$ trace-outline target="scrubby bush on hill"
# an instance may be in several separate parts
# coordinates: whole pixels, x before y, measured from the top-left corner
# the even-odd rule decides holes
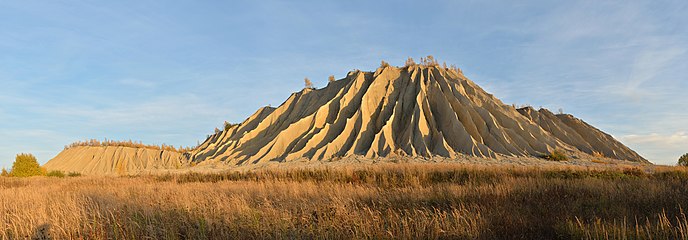
[[[406,67],[415,66],[416,64],[413,58],[409,57],[406,61],[404,66]]]
[[[0,176],[5,177],[9,176],[9,172],[4,168],[3,167],[0,173]]]
[[[382,59],[380,66],[380,68],[383,68],[390,67],[390,64],[383,60]]]
[[[65,150],[76,147],[84,146],[93,147],[104,147],[111,146],[120,147],[143,148],[158,150],[173,151],[182,153],[191,151],[194,148],[190,147],[176,147],[169,145],[164,144],[160,145],[152,145],[144,144],[140,142],[135,142],[131,140],[126,141],[122,141],[108,140],[101,141],[94,139],[84,141],[78,141],[71,144],[65,146],[64,149]]]
[[[545,159],[552,161],[564,161],[568,160],[568,158],[564,152],[558,149],[556,149],[550,153],[549,154],[544,156]]]
[[[314,88],[313,84],[310,79],[306,77],[307,78],[304,78],[305,89],[306,88],[310,89]]]
[[[237,124],[233,124],[226,121],[224,123],[224,131],[226,131],[232,128],[233,127],[239,125]]]
[[[51,177],[57,177],[61,178],[65,177],[65,173],[61,171],[55,170],[51,171],[46,174],[46,176]]]
[[[17,155],[13,164],[12,169],[9,176],[20,177],[25,177],[45,175],[45,170],[41,168],[36,158],[31,154],[27,154],[23,153]]]

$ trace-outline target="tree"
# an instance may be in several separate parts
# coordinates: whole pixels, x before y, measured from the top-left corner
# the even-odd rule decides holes
[[[8,171],[4,168],[3,167],[0,173],[0,176],[5,177],[9,176],[9,175]]]
[[[335,76],[334,75],[330,75],[328,78],[329,83],[330,82],[334,82],[335,80]]]
[[[406,60],[405,65],[405,67],[415,66],[416,64],[414,60],[412,60],[414,59],[410,57]]]
[[[390,64],[383,60],[382,59],[380,66],[380,68],[385,68],[390,66]]]
[[[305,79],[304,77],[305,88],[307,88],[312,89],[313,87],[313,83],[309,80],[310,79],[306,77]]]
[[[45,170],[41,168],[36,159],[34,155],[22,153],[17,155],[14,162],[11,170],[10,175],[16,177],[26,177],[43,175],[45,174]]]
[[[678,165],[683,166],[688,166],[688,153],[687,153],[683,155],[679,158],[678,162]]]
[[[228,131],[229,130],[233,127],[239,124],[233,124],[226,121],[224,123],[224,131]]]

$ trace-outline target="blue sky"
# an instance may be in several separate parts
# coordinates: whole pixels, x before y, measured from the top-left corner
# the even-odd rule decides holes
[[[289,94],[303,88],[303,77],[308,77],[318,86],[324,86],[330,74],[341,78],[351,69],[374,70],[382,59],[401,66],[406,58],[433,55],[441,61],[459,66],[467,76],[508,104],[526,104],[564,110],[611,134],[656,164],[674,164],[679,156],[688,151],[688,29],[688,0],[675,1],[258,1],[0,1],[0,167],[10,167],[15,155],[22,152],[34,153],[42,164],[57,154],[69,142],[88,139],[132,139],[155,144],[194,145],[224,121],[240,122],[263,105],[279,105]]]

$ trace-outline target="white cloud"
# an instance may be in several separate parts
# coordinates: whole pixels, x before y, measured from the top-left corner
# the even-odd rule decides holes
[[[688,152],[688,132],[683,131],[667,134],[654,133],[642,135],[636,135],[632,134],[619,137],[619,140],[627,144],[654,163],[661,164],[671,165],[675,164],[679,156]]]

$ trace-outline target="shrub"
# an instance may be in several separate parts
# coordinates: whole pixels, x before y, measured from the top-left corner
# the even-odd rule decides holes
[[[176,148],[173,146],[169,146],[164,144],[160,145],[147,145],[140,142],[135,142],[131,140],[125,141],[118,141],[105,139],[104,141],[100,141],[95,139],[84,141],[78,141],[68,145],[64,147],[65,150],[76,147],[106,147],[110,146],[121,147],[142,148],[158,150],[173,151],[183,153],[188,152],[194,149],[193,147],[182,147]],[[211,136],[208,134],[207,138]]]
[[[310,79],[306,77],[307,78],[304,78],[305,89],[306,88],[311,89],[313,88],[313,84]]]
[[[61,178],[65,177],[65,173],[61,171],[55,170],[51,171],[46,174],[46,176],[51,177],[57,177]]]
[[[678,163],[679,166],[688,166],[688,153],[687,153],[683,155],[679,158]]]
[[[414,60],[412,59],[414,58],[409,57],[406,61],[404,66],[406,67],[415,66],[416,64]]]
[[[380,68],[383,68],[390,67],[390,64],[383,60],[382,59],[380,66]]]
[[[82,174],[78,172],[71,172],[66,176],[71,177],[78,177],[82,176]]]
[[[329,83],[330,82],[334,82],[335,80],[335,76],[334,75],[330,75],[328,78]]]
[[[2,168],[0,175],[0,176],[5,177],[9,176],[9,175],[8,171],[4,168]]]
[[[22,153],[17,155],[13,164],[12,171],[11,169],[10,175],[16,177],[22,177],[39,176],[45,174],[45,170],[41,168],[36,159],[34,155],[30,154],[26,154]]]
[[[228,131],[229,130],[233,127],[239,125],[237,124],[233,124],[226,121],[224,123],[224,131]]]
[[[544,156],[545,159],[552,161],[564,161],[568,160],[568,158],[563,151],[559,150],[560,149],[556,149],[549,154]]]

